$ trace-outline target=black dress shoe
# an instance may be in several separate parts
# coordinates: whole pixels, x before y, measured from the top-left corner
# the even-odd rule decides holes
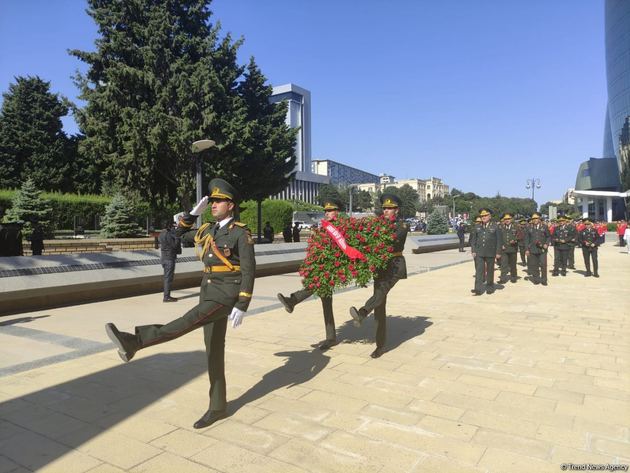
[[[514,278],[510,279],[511,284],[512,283],[516,283],[517,282],[517,278]]]
[[[544,286],[547,286],[548,285],[547,281],[544,281],[540,283]]]
[[[385,352],[386,351],[382,348],[376,348],[370,355],[371,358],[378,358],[384,354]]]
[[[472,291],[474,296],[480,296],[484,293],[481,291],[476,291],[474,290]]]
[[[588,277],[592,276],[592,273],[591,272],[587,272],[583,275],[586,277]]]
[[[562,272],[561,271],[561,276],[565,277],[567,273],[566,272],[566,271]]]
[[[557,277],[559,274],[556,272],[552,272],[552,276]]]
[[[208,427],[219,420],[227,417],[227,412],[224,410],[208,410],[199,420],[195,422],[193,426],[195,429],[199,429]]]
[[[595,273],[594,272],[593,277],[598,278],[599,278],[599,274],[597,273]]]
[[[533,281],[533,284],[536,285],[540,284],[540,282],[538,281]]]
[[[318,348],[322,351],[326,351],[334,346],[338,344],[339,343],[335,340],[326,340],[320,344]]]
[[[163,302],[177,302],[178,300],[179,299],[170,296],[163,298]]]
[[[355,327],[360,327],[364,319],[366,318],[367,314],[366,314],[364,309],[356,309],[353,305],[349,310],[350,314],[354,320],[354,323]]]
[[[120,332],[113,323],[107,323],[105,327],[107,335],[113,343],[117,346],[119,355],[123,361],[127,362],[131,360],[135,354],[136,351],[140,348],[140,344],[138,340],[138,337],[132,334],[124,332]]]
[[[280,293],[278,293],[277,296],[278,300],[281,302],[285,309],[288,313],[292,313],[294,309],[294,305],[290,302],[289,298],[287,298]]]
[[[499,279],[498,282],[500,284],[505,284],[509,281],[506,279]]]
[[[486,293],[489,295],[493,294],[495,291],[495,290],[493,287],[492,289],[488,289],[487,288]]]

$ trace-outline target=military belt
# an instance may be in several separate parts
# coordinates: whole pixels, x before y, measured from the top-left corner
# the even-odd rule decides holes
[[[205,266],[203,270],[205,273],[224,272],[229,272],[240,271],[240,266],[238,265],[234,265],[231,269],[227,266],[221,265],[216,265],[214,266]]]

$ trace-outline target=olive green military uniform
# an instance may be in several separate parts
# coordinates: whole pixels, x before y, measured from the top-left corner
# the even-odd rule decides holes
[[[469,238],[469,245],[471,249],[471,253],[473,251],[475,247],[475,243],[478,229],[481,224],[478,216],[474,223],[471,227]],[[476,257],[473,258],[473,259],[475,270],[475,275],[477,274],[476,273],[478,262]],[[474,293],[474,288],[473,291]]]
[[[499,283],[504,283],[509,280],[514,283],[517,281],[517,262],[518,240],[518,230],[517,225],[510,221],[500,224],[501,236],[501,260],[500,268],[501,270]]]
[[[520,220],[517,226],[517,232],[518,248],[520,256],[521,266],[527,266],[526,257],[525,233],[527,226],[525,220]]]
[[[598,268],[598,245],[599,236],[597,230],[591,225],[589,225],[581,231],[578,236],[578,241],[581,246],[586,270],[585,276],[589,277],[589,276],[594,275],[595,277],[599,277]],[[591,273],[591,258],[593,265],[593,273]]]
[[[375,339],[377,348],[383,349],[386,342],[386,308],[387,296],[390,291],[399,280],[407,278],[407,271],[405,258],[402,254],[405,244],[408,231],[408,226],[401,220],[397,220],[396,225],[396,239],[393,243],[394,255],[389,261],[385,269],[377,272],[374,279],[373,294],[358,311],[364,318],[374,310],[374,314],[376,325],[376,334]]]
[[[575,228],[571,228],[563,219],[562,224],[555,228],[552,240],[556,250],[555,255],[554,267],[552,275],[556,276],[560,273],[562,276],[566,276],[569,254],[572,244],[577,240]]]
[[[535,284],[540,284],[547,285],[547,254],[548,248],[551,243],[551,234],[546,224],[539,222],[535,224],[530,222],[525,231],[525,247],[529,255],[527,259],[528,265],[528,270],[531,281]]]
[[[474,290],[476,294],[482,294],[485,290],[489,294],[494,293],[494,266],[496,256],[500,254],[502,237],[501,236],[501,231],[497,224],[493,222],[479,225],[476,231],[476,235],[474,241],[474,247],[472,251],[476,254],[476,266],[475,285]]]
[[[570,243],[570,247],[568,252],[567,267],[569,269],[575,269],[575,248],[579,245],[578,240],[578,234],[576,225],[574,221],[569,221],[567,224],[573,233],[575,238]]]

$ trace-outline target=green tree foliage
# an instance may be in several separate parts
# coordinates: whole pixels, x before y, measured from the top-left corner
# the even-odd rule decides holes
[[[143,234],[143,230],[138,225],[135,220],[134,210],[127,199],[121,194],[117,194],[113,196],[110,204],[106,207],[105,214],[102,221],[101,236],[105,238],[126,238],[139,236]]]
[[[33,179],[27,179],[20,189],[14,194],[11,207],[6,213],[3,219],[4,222],[23,222],[23,227],[22,232],[24,237],[29,239],[35,225],[40,225],[45,235],[50,236],[53,230],[52,215],[52,208],[47,200],[41,199],[41,191],[37,188]]]
[[[345,192],[342,193],[341,189],[335,185],[329,184],[322,184],[319,188],[318,200],[321,206],[326,201],[331,199],[340,201],[343,205],[344,209],[340,209],[344,212],[347,207],[348,203],[348,197]]]
[[[357,192],[353,193],[353,211],[358,211],[365,212],[370,210],[374,208],[374,202],[371,194],[364,190],[360,190]]]
[[[557,215],[567,215],[573,217],[579,216],[578,208],[574,205],[563,202],[558,204],[551,202],[547,202],[540,206],[540,212],[545,215],[549,215],[549,207],[554,205],[557,209]]]
[[[384,191],[384,193],[391,193],[398,196],[402,202],[402,207],[399,212],[402,218],[406,218],[415,217],[419,200],[418,194],[412,187],[407,184],[400,187],[387,187]]]
[[[508,212],[513,215],[528,216],[537,210],[537,205],[534,200],[527,198],[509,198],[498,195],[492,198],[480,198],[473,201],[473,215],[477,215],[477,214],[481,208],[488,208],[492,210],[496,217],[501,215],[503,213]]]
[[[68,138],[62,129],[61,117],[66,116],[69,110],[65,100],[50,92],[50,83],[38,77],[16,77],[16,82],[9,85],[8,91],[2,95],[4,99],[0,113],[0,187],[15,187],[30,178],[38,189],[46,190],[65,191],[72,189],[72,168],[71,163],[76,156],[76,149],[72,145],[73,141]]]
[[[448,223],[446,218],[440,211],[434,210],[429,216],[427,220],[427,234],[432,235],[444,234],[448,233]]]
[[[237,63],[237,52],[243,40],[233,41],[229,34],[219,38],[219,26],[212,24],[208,0],[138,0],[122,2],[115,0],[88,0],[88,13],[100,28],[95,52],[73,50],[72,54],[89,65],[86,75],[77,74],[76,81],[87,107],[74,113],[85,136],[80,145],[81,152],[101,168],[104,187],[136,194],[156,208],[161,208],[181,197],[183,207],[188,206],[194,193],[194,166],[190,149],[191,143],[200,139],[213,139],[217,145],[207,152],[209,159],[204,159],[204,176],[224,177],[238,187],[245,199],[272,191],[286,183],[294,166],[293,149],[295,131],[287,129],[284,120],[285,108],[268,104],[271,88],[264,85],[264,78],[252,59],[247,71]]]

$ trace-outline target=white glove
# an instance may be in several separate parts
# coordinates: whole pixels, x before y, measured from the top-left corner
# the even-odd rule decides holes
[[[208,206],[208,196],[204,196],[190,212],[190,215],[198,216],[202,214]]]
[[[242,322],[245,312],[235,307],[234,307],[228,318],[232,321],[232,326],[233,328],[237,328]]]
[[[184,212],[180,212],[180,213],[173,215],[173,220],[175,224],[178,224],[180,219],[181,218],[183,217],[185,213]]]

